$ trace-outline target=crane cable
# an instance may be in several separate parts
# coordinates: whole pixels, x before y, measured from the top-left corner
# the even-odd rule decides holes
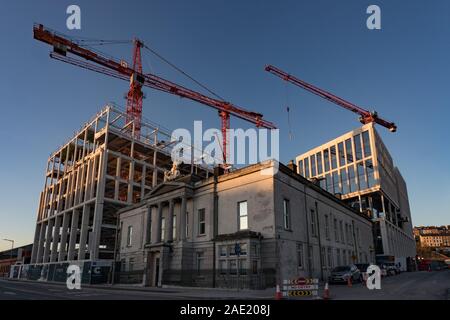
[[[289,139],[292,141],[294,138],[292,131],[292,129],[290,119],[290,115],[289,98],[289,88],[287,82],[286,83],[286,106],[287,116],[289,132]]]
[[[160,59],[167,64],[191,80],[217,98],[224,101],[226,100],[204,85],[188,74],[180,68],[178,67],[174,64],[169,61],[161,55],[154,50],[147,46],[148,45],[143,44],[143,47]]]

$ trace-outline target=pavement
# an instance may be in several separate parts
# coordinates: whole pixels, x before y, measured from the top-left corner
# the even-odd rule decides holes
[[[93,286],[83,285],[81,290],[68,290],[64,283],[53,283],[30,281],[0,280],[0,300],[139,300],[222,300],[269,299],[273,300],[275,295],[275,289],[271,288],[264,290],[246,290],[202,288],[168,287],[159,288],[118,285],[97,285]],[[382,278],[380,290],[369,290],[361,283],[355,283],[351,288],[344,284],[329,284],[330,299],[335,300],[447,300],[450,287],[450,270],[443,271],[403,273],[399,275]],[[293,300],[303,300],[320,299],[323,295],[323,284],[320,284],[319,296],[315,298],[307,297],[289,298]]]
[[[366,286],[361,283],[356,283],[349,287],[345,284],[333,284],[329,286],[330,292],[330,298],[333,300],[445,300],[449,299],[447,292],[450,292],[450,270],[445,270],[441,271],[435,271],[429,272],[425,271],[413,272],[406,272],[395,276],[383,277],[381,280],[381,290],[369,290]]]

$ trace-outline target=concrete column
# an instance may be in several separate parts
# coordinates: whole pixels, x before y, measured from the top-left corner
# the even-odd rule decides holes
[[[173,241],[173,224],[174,206],[174,200],[172,199],[170,200],[169,201],[169,206],[168,217],[166,223],[166,227],[167,241]]]
[[[179,237],[177,238],[181,241],[184,241],[186,238],[186,223],[188,223],[186,220],[187,205],[187,201],[186,196],[183,196],[181,202],[180,216],[179,220],[180,222],[178,230]]]
[[[50,260],[51,262],[55,262],[57,261],[58,251],[57,253],[58,247],[58,243],[60,243],[60,237],[59,239],[60,233],[61,222],[62,218],[61,215],[57,215],[55,219],[55,226],[53,234],[53,238],[51,252]]]
[[[85,205],[83,206],[82,219],[80,235],[79,249],[78,256],[78,260],[85,260],[86,245],[88,234],[89,221],[90,211],[90,205]]]
[[[41,230],[41,224],[37,223],[36,225],[35,232],[34,240],[32,250],[31,260],[30,263],[32,264],[36,263],[37,254],[39,245],[39,242]]]
[[[39,237],[39,243],[37,249],[36,263],[42,263],[43,259],[44,244],[45,234],[46,222],[41,222],[41,225]]]
[[[75,248],[77,237],[79,216],[80,214],[78,210],[73,210],[72,215],[70,233],[70,237],[68,251],[68,255],[67,260],[74,260]]]
[[[67,238],[68,232],[67,232],[69,224],[69,214],[64,212],[63,216],[62,227],[61,235],[60,248],[58,257],[58,261],[60,262],[65,260],[66,256],[66,250]]]
[[[43,262],[48,262],[50,250],[50,246],[52,241],[52,231],[54,223],[54,219],[49,219],[48,222],[46,235]]]
[[[104,200],[104,196],[107,164],[108,154],[105,149],[101,154],[99,161],[99,165],[98,169],[99,175],[97,187],[96,197],[94,210],[93,225],[92,239],[90,239],[90,259],[97,259],[99,254],[99,248],[101,237],[101,232],[103,220]],[[88,219],[89,222],[89,216]]]
[[[156,162],[157,156],[157,152],[156,147],[154,151],[153,164],[153,170],[152,185],[153,189],[157,184],[157,160]],[[156,137],[155,136],[155,141],[156,141]],[[155,143],[156,146],[156,142]]]

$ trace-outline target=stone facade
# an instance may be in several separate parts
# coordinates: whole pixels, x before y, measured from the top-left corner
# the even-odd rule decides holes
[[[257,289],[276,286],[283,280],[301,276],[325,279],[334,266],[358,262],[374,262],[374,253],[371,222],[367,217],[346,205],[339,199],[285,166],[275,161],[268,161],[202,180],[194,175],[185,176],[173,181],[167,181],[154,188],[141,202],[120,211],[120,226],[116,277],[117,281],[133,281],[147,286],[176,285],[211,287],[244,287]]]

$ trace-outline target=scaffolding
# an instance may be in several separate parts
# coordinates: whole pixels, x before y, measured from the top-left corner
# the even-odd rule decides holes
[[[133,121],[127,121],[127,115],[114,104],[108,104],[66,143],[49,156],[45,176],[45,184],[40,196],[31,264],[41,264],[88,260],[92,261],[113,259],[114,255],[117,225],[117,211],[122,208],[139,202],[147,193],[164,180],[164,173],[172,167],[171,150],[173,145],[169,131],[156,124],[144,119],[141,124],[140,133],[136,134]],[[195,174],[206,179],[211,173],[210,167],[192,164],[180,164],[178,168],[182,174]]]

